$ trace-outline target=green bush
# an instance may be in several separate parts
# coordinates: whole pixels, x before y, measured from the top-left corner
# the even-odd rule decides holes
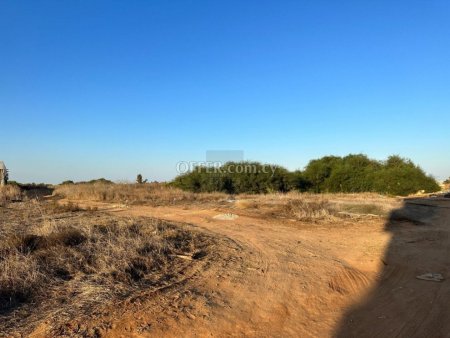
[[[398,156],[390,156],[381,169],[382,170],[377,171],[374,177],[374,190],[378,192],[391,194],[394,195],[407,195],[423,190],[426,192],[432,192],[439,191],[440,188],[435,179],[426,175],[423,170],[408,159],[403,159]]]
[[[376,161],[370,159],[365,155],[360,154],[356,155],[349,155],[336,162],[329,177],[326,180],[324,184],[326,191],[337,192],[365,192],[373,190],[373,174],[380,168],[380,164]]]
[[[304,170],[291,172],[281,166],[267,165],[256,162],[229,162],[219,168],[197,167],[191,172],[178,176],[171,184],[185,190],[196,192],[223,192],[232,194],[247,193],[253,193],[286,192],[291,190],[308,191],[317,193],[330,192],[375,192],[394,195],[407,195],[422,190],[433,192],[440,189],[434,178],[426,175],[422,169],[409,160],[396,156],[391,156],[385,161],[372,160],[363,154],[351,154],[345,157],[327,156],[317,159],[311,160]]]
[[[304,172],[298,170],[291,173],[290,174],[290,186],[289,184],[290,189],[292,189],[300,191],[306,191],[310,190],[312,186],[312,182],[306,177]]]
[[[322,192],[327,190],[326,183],[325,183],[332,173],[337,166],[342,162],[342,158],[334,156],[326,156],[319,159],[311,160],[305,169],[304,173],[304,177],[310,182],[310,189],[317,193]]]
[[[270,165],[266,165],[256,162],[229,162],[218,168],[197,167],[191,172],[178,176],[171,184],[182,189],[197,192],[211,192],[218,191],[232,194],[245,193],[251,193],[286,192],[291,189],[291,173],[286,169],[279,166]]]

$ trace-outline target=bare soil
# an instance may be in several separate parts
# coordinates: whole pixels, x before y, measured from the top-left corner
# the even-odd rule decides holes
[[[337,221],[306,222],[293,218],[277,217],[255,210],[222,207],[144,206],[134,206],[88,201],[75,201],[83,208],[98,209],[93,213],[104,213],[125,218],[147,217],[185,226],[217,239],[217,243],[207,256],[197,259],[190,257],[177,257],[189,263],[178,275],[177,279],[158,289],[141,289],[130,296],[97,307],[86,317],[75,316],[64,320],[67,330],[56,332],[55,317],[42,318],[30,333],[30,337],[48,337],[49,333],[70,336],[135,337],[243,337],[450,337],[450,199],[424,198],[413,200],[407,200],[387,217],[345,217]],[[424,281],[415,277],[426,273],[440,273],[445,279],[440,282]],[[215,217],[229,212],[238,217]]]

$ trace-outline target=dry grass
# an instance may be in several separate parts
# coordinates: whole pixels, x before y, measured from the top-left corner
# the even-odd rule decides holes
[[[368,203],[342,203],[337,206],[341,212],[351,214],[363,215],[380,216],[387,216],[392,209],[386,206]]]
[[[190,263],[175,256],[203,257],[214,240],[206,235],[164,222],[147,218],[120,218],[105,214],[80,211],[73,207],[66,209],[54,209],[53,205],[46,202],[29,201],[15,204],[4,210],[0,219],[0,325],[5,327],[9,325],[18,326],[10,322],[26,318],[31,313],[36,313],[37,304],[43,303],[48,311],[60,311],[62,306],[57,299],[63,299],[67,302],[72,303],[74,311],[81,311],[76,307],[93,308],[93,302],[102,304],[118,297],[125,297],[142,288],[151,289],[172,283]],[[20,315],[14,315],[18,311],[22,311]]]
[[[401,200],[372,193],[350,194],[316,194],[292,192],[285,194],[249,195],[240,195],[233,206],[239,209],[243,209],[265,215],[271,217],[281,217],[294,219],[307,222],[332,222],[341,220],[349,215],[366,215],[387,216],[389,212],[401,205]]]
[[[118,202],[126,204],[170,205],[209,204],[228,200],[228,195],[221,193],[195,193],[183,191],[165,184],[154,183],[150,184],[105,184],[99,183],[87,184],[61,185],[56,187],[54,195],[72,200],[84,200],[110,202]],[[284,205],[291,209],[312,209],[308,213],[315,213],[314,209],[330,209],[332,205],[337,210],[346,210],[346,204],[353,205],[350,209],[357,209],[356,205],[361,205],[361,212],[368,205],[376,206],[372,209],[389,210],[398,205],[400,201],[393,198],[373,193],[343,194],[318,194],[292,192],[288,193],[281,193],[254,195],[244,194],[236,196],[235,207],[242,209],[260,209],[276,205]]]
[[[22,192],[20,188],[18,186],[14,185],[5,185],[7,186],[0,187],[0,205],[3,205],[11,201],[21,200],[22,198]]]
[[[107,184],[97,183],[93,184],[85,183],[87,184],[65,185],[57,186],[54,192],[54,195],[73,200],[84,200],[108,202],[118,202],[127,204],[167,205],[218,202],[227,198],[227,194],[217,193],[195,193],[183,191],[177,188],[171,187],[165,184],[154,183],[148,184]]]
[[[380,216],[387,216],[391,210],[399,206],[401,201],[394,198],[372,193],[346,194],[316,194],[291,192],[286,194],[279,193],[260,195],[252,195],[244,194],[236,196],[234,204],[222,203],[222,207],[237,208],[269,217],[280,217],[294,219],[307,222],[319,222],[323,221],[330,222],[339,221],[343,217],[363,215]],[[167,205],[201,206],[205,207],[218,206],[228,198],[227,194],[217,193],[195,193],[187,192],[162,184],[78,184],[76,185],[65,185],[57,187],[54,194],[71,200],[89,200],[94,201],[117,202],[128,204]]]
[[[61,203],[56,200],[53,199],[44,204],[45,208],[45,211],[49,214],[55,214],[67,212],[89,211],[91,212],[98,211],[98,208],[94,207],[86,207],[82,208],[79,204],[70,201],[66,203]]]
[[[331,221],[335,220],[336,212],[335,208],[330,204],[328,200],[319,195],[305,194],[272,194],[268,195],[262,195],[254,196],[248,195],[238,196],[241,198],[235,202],[235,207],[241,209],[252,210],[257,213],[262,214],[268,217],[280,217],[294,219],[307,222],[314,222],[326,220]]]
[[[373,193],[343,194],[318,194],[291,192],[285,194],[279,193],[260,195],[252,195],[244,194],[236,196],[234,203],[226,203],[228,195],[220,193],[195,193],[187,192],[162,184],[78,184],[76,185],[63,185],[56,188],[54,194],[71,200],[85,200],[111,202],[118,202],[126,204],[143,204],[156,206],[161,205],[179,205],[201,207],[210,207],[219,206],[227,208],[237,208],[269,217],[283,217],[308,222],[326,221],[331,222],[340,220],[350,215],[367,215],[384,216],[388,215],[389,211],[399,206],[401,201],[393,198]]]
[[[320,199],[311,201],[299,199],[295,199],[297,200],[292,200],[285,204],[282,210],[285,214],[294,218],[301,221],[305,221],[309,222],[316,221],[323,221],[321,220],[334,221],[336,218],[336,210],[332,204],[328,200],[324,199]]]

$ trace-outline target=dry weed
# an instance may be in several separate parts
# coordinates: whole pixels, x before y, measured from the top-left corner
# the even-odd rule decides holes
[[[353,214],[387,216],[391,210],[399,207],[401,200],[372,193],[350,194],[318,194],[292,192],[284,194],[280,193],[261,195],[239,195],[234,205],[237,209],[243,209],[248,211],[265,215],[271,217],[279,217],[290,218],[308,222],[317,222],[321,221],[332,222],[340,220],[346,213]]]
[[[22,193],[21,189],[17,186],[15,185],[8,185],[0,187],[0,205],[3,205],[8,202],[13,201],[18,201],[22,199]]]
[[[147,184],[120,184],[84,183],[86,184],[66,185],[60,185],[55,188],[54,195],[73,200],[85,200],[111,202],[120,202],[126,204],[168,205],[181,204],[200,203],[215,202],[226,199],[227,195],[220,193],[198,193],[186,192],[170,186],[166,184],[155,183]]]
[[[143,288],[155,288],[172,283],[191,262],[174,258],[178,255],[182,255],[197,258],[200,252],[206,254],[214,240],[206,235],[164,222],[147,218],[121,218],[106,214],[81,211],[77,208],[72,207],[54,210],[50,202],[29,201],[15,204],[5,210],[0,219],[0,325],[7,326],[9,321],[13,320],[15,311],[35,311],[35,306],[45,299],[45,306],[56,311],[59,307],[57,299],[90,305],[93,301],[103,303],[111,299],[130,295],[135,290]],[[70,295],[70,290],[75,288],[77,296]],[[85,294],[79,290],[91,290]],[[78,306],[72,306],[75,312]]]

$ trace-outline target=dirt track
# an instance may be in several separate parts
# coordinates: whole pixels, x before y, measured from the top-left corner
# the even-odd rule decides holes
[[[177,222],[189,223],[205,231],[227,238],[230,242],[230,251],[220,255],[227,262],[215,265],[213,261],[204,265],[181,284],[156,295],[151,299],[142,299],[117,313],[110,329],[105,332],[108,336],[182,336],[331,337],[450,337],[450,286],[449,282],[450,252],[450,200],[422,200],[408,202],[388,223],[380,219],[326,225],[306,224],[293,221],[256,218],[239,212],[236,220],[220,220],[213,218],[222,212],[216,209],[186,209],[178,207],[157,207],[135,206],[125,209],[113,207],[110,211],[127,216],[149,216]],[[419,280],[415,276],[428,272],[441,273],[446,279],[441,283]],[[101,208],[112,206],[98,203]]]

